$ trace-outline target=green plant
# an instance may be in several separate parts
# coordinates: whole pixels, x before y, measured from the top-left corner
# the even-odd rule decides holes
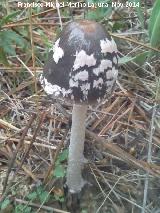
[[[53,174],[54,176],[58,178],[62,177],[63,178],[65,176],[66,172],[64,165],[62,164],[66,159],[67,161],[68,153],[68,149],[66,149],[61,152],[63,153],[60,153],[56,162],[55,167]]]
[[[22,36],[21,36],[16,32],[11,29],[12,30],[8,30],[2,27],[9,22],[18,15],[20,11],[17,11],[3,17],[0,22],[0,63],[4,64],[5,65],[9,65],[7,58],[8,55],[16,55],[16,46],[18,46],[22,48],[24,48],[25,44],[25,42]]]
[[[25,213],[29,213],[33,212],[31,207],[25,205],[19,204],[15,207],[15,209],[14,213],[23,213],[21,212]]]
[[[148,35],[147,39],[149,42],[151,47],[156,48],[158,49],[160,46],[160,29],[159,25],[160,21],[160,1],[158,0],[156,0],[152,8],[151,13],[149,20],[148,27]],[[157,54],[154,50],[150,50],[138,54],[134,57],[130,57],[126,56],[120,59],[120,64],[124,64],[130,61],[136,62],[137,64],[142,65],[143,65],[145,61],[150,61],[151,57],[156,53]],[[144,18],[141,7],[136,7],[136,9],[139,19],[141,23],[142,27],[144,27]],[[141,3],[141,1],[139,0],[129,0],[129,2]]]
[[[87,0],[87,1],[89,8],[88,12],[86,16],[89,19],[98,21],[104,18],[105,17],[109,17],[111,15],[112,9],[111,5],[110,4],[110,0],[100,0],[102,1],[96,0]]]
[[[156,0],[153,7],[151,15],[149,21],[149,30],[148,28],[149,33],[150,43],[152,47],[154,47],[159,48],[160,46],[160,29],[159,25],[160,21],[160,1],[158,0]],[[150,51],[148,57],[149,60],[152,55],[153,55],[153,51]]]
[[[9,204],[10,204],[10,200],[6,198],[1,204],[0,202],[0,208],[1,210],[6,209]]]
[[[31,201],[35,200],[35,199],[41,202],[42,203],[48,202],[48,201],[50,198],[50,194],[45,190],[44,186],[41,185],[37,187],[36,186],[35,190],[27,195],[27,198]]]

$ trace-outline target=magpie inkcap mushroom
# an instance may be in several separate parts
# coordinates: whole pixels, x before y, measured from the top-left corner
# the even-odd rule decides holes
[[[85,182],[83,180],[81,172],[81,168],[84,161],[83,158],[84,143],[85,137],[85,119],[88,105],[98,103],[111,95],[118,73],[118,58],[117,47],[113,39],[106,31],[102,25],[93,21],[83,20],[69,22],[64,28],[49,54],[48,62],[45,65],[43,74],[40,78],[41,83],[46,93],[54,96],[54,98],[62,97],[73,102],[72,122],[69,151],[67,174],[67,183],[70,193],[76,193],[80,192]]]
[[[46,93],[54,96],[55,97],[62,97],[71,101],[74,103],[81,103],[90,104],[98,102],[109,96],[111,92],[118,74],[118,65],[117,48],[115,43],[111,36],[105,31],[104,27],[97,23],[92,21],[86,20],[81,20],[68,23],[64,28],[52,48],[49,54],[49,58],[47,62],[44,67],[44,71],[43,75],[40,80]]]

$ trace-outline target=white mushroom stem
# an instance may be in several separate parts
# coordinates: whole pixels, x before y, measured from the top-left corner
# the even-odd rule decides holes
[[[69,190],[71,193],[75,193],[80,192],[84,184],[84,181],[82,177],[81,171],[84,160],[83,152],[84,150],[85,130],[85,121],[87,109],[88,106],[86,105],[75,105],[77,104],[73,105],[72,118],[72,122],[71,133],[69,151],[68,163],[67,176],[67,183]]]

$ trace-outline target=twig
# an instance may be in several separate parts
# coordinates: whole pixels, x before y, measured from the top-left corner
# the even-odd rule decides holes
[[[99,213],[102,207],[106,201],[109,197],[112,192],[113,192],[116,185],[117,185],[121,178],[124,178],[122,177],[124,176],[118,178],[118,179],[114,184],[107,195],[106,196],[105,198],[97,210],[96,213]]]
[[[15,23],[16,24],[12,23],[14,24],[10,23],[12,24],[7,24],[1,27],[3,28],[1,29],[10,28],[16,27],[27,26],[31,24],[26,22],[24,23],[17,23],[19,24]],[[46,23],[40,22],[38,23],[32,23],[33,26],[56,26],[60,24],[56,23]]]
[[[67,211],[65,211],[58,209],[43,205],[44,206],[41,206],[41,209],[48,211],[59,213],[71,213]],[[27,205],[38,208],[40,207],[40,205],[39,205],[35,203],[26,201],[19,199],[16,198],[15,201],[19,203]]]
[[[53,171],[55,164],[57,158],[59,153],[63,146],[64,142],[65,139],[68,131],[66,131],[63,137],[61,142],[59,144],[58,148],[57,148],[53,158],[53,162],[52,163],[49,167],[43,182],[45,184],[49,183],[48,182],[49,176],[50,178],[51,171]]]
[[[38,90],[37,87],[37,80],[36,71],[35,60],[34,45],[33,35],[33,31],[32,27],[33,29],[32,22],[32,9],[30,6],[29,11],[29,16],[30,28],[29,26],[30,36],[31,47],[32,57],[32,64],[34,75],[35,90],[36,95]]]
[[[21,159],[21,164],[19,166],[18,170],[16,171],[16,175],[17,174],[24,162],[29,153],[29,152],[32,147],[33,143],[36,139],[37,135],[39,131],[43,121],[46,115],[46,112],[42,114],[40,119],[38,123],[38,125],[34,132],[33,137],[29,146],[25,154],[24,155],[22,161]]]
[[[121,118],[131,110],[131,106],[128,106],[128,109],[120,115],[118,117],[118,113],[122,111],[121,110],[125,107],[123,106],[126,106],[126,102],[125,101],[123,105],[122,103],[122,105],[114,115],[112,118],[102,130],[100,131],[99,136],[104,134],[107,130],[113,127],[113,126],[117,121],[118,120]]]
[[[153,108],[152,117],[151,121],[150,134],[148,146],[148,151],[147,162],[150,163],[151,163],[152,153],[152,145],[154,130],[154,124],[156,112],[157,105],[155,104]],[[143,208],[141,212],[144,213],[145,213],[145,212],[147,201],[148,188],[149,182],[149,172],[147,172],[146,175],[144,189],[143,205]]]
[[[122,159],[129,164],[130,164],[136,167],[148,172],[156,177],[160,177],[160,167],[154,164],[150,164],[141,160],[138,160],[130,154],[123,150],[118,146],[109,142],[105,139],[102,137],[98,136],[90,130],[86,129],[86,135],[93,138],[97,143],[96,144],[108,150],[114,154]],[[71,116],[62,106],[59,109],[63,115],[64,113],[65,115],[71,122]],[[91,140],[90,142],[92,142]]]
[[[26,66],[24,62],[17,56],[16,55],[17,60],[24,66],[31,75],[33,78],[34,74],[33,73],[28,66]],[[33,71],[35,68],[36,67],[32,67]]]
[[[157,177],[160,177],[160,167],[156,166],[152,164],[150,164],[141,160],[138,160],[135,158],[130,154],[123,150],[119,147],[116,145],[109,142],[103,138],[98,136],[94,133],[86,129],[86,135],[93,138],[97,143],[95,144],[99,145],[104,148],[109,150],[111,152],[125,161],[125,162],[134,166],[148,172],[153,175]],[[93,141],[88,141],[91,142]]]
[[[22,134],[22,136],[17,146],[17,149],[12,158],[11,161],[10,165],[9,165],[5,181],[3,191],[3,195],[1,199],[0,198],[0,202],[3,202],[9,191],[11,186],[14,179],[14,178],[22,166],[33,144],[33,143],[35,140],[38,132],[45,117],[46,113],[43,113],[41,117],[37,127],[33,135],[33,137],[31,141],[30,145],[28,149],[24,155],[24,156],[20,163],[17,160],[17,165],[18,163],[19,167],[16,172],[11,182],[7,185],[10,172],[11,172],[11,170],[16,158],[16,156],[21,146],[28,131],[28,130],[30,127],[36,116],[36,114],[33,114],[31,118],[28,123],[28,124],[25,128]],[[35,179],[32,174],[33,179],[35,180]],[[26,167],[25,170],[26,172]]]
[[[160,53],[160,50],[156,48],[150,46],[146,44],[140,42],[127,37],[121,36],[117,34],[110,33],[110,35],[116,38],[122,39],[133,43],[141,46],[146,48],[157,52]]]
[[[91,166],[93,165],[89,165],[91,171],[95,179],[95,181],[96,181],[98,186],[100,190],[104,197],[105,195],[106,197],[106,194],[104,190],[102,189],[101,185],[98,180],[94,172],[92,167]]]
[[[59,21],[61,29],[62,31],[63,27],[60,13],[59,4],[58,0],[56,0],[56,6],[59,19]]]
[[[108,186],[110,189],[111,191],[112,189],[112,192],[120,203],[122,204],[122,201],[120,199],[118,194],[117,193],[116,191],[115,193],[115,189],[114,191],[113,187],[107,180],[104,176],[102,172],[98,169],[96,165],[92,163],[90,163],[91,167],[93,167],[93,171],[94,169],[98,174],[104,181]],[[106,196],[106,193],[105,192],[102,194]],[[94,170],[93,173],[94,175]]]
[[[36,114],[33,114],[30,119],[26,127],[25,126],[23,133],[22,131],[22,135],[17,146],[17,148],[15,152],[14,152],[9,165],[8,168],[6,176],[4,183],[3,192],[2,191],[3,197],[2,195],[1,201],[5,199],[5,197],[7,194],[10,188],[10,185],[7,186],[9,175],[11,171],[12,167],[13,166],[18,152],[23,143],[25,137],[28,131],[28,130],[30,127],[36,116],[34,115]]]
[[[0,120],[0,124],[10,129],[12,129],[19,132],[20,131],[22,130],[18,128],[9,123],[8,122],[1,119]]]
[[[10,96],[17,92],[18,92],[23,89],[31,85],[32,83],[33,85],[33,80],[29,80],[32,78],[29,78],[25,81],[24,81],[18,85],[15,89],[8,92],[7,95]],[[6,97],[1,99],[0,98],[0,103],[6,100],[7,98]]]
[[[25,166],[23,165],[21,166],[21,162],[17,160],[16,159],[16,164],[20,167],[22,167],[22,168],[27,175],[28,176],[32,178],[35,182],[38,182],[38,179],[36,177],[32,172],[32,171]],[[13,175],[16,176],[16,174]],[[17,173],[17,172],[16,171],[16,173]],[[13,182],[13,181],[12,180],[12,182]]]
[[[48,197],[51,193],[53,190],[55,186],[53,186],[50,190],[47,195],[44,199],[37,211],[34,213],[37,213],[43,208],[44,204],[46,201]]]
[[[47,139],[49,144],[49,142],[51,137],[52,123],[52,119],[50,119],[49,124],[48,134]],[[53,161],[52,152],[50,148],[49,150],[50,160],[52,164]],[[51,116],[53,116],[53,103],[51,106]],[[55,121],[55,120],[54,119],[54,121]]]
[[[33,145],[36,146],[37,146],[50,149],[55,150],[56,150],[56,146],[50,145],[48,144],[50,143],[47,144],[34,142]],[[5,141],[10,141],[19,142],[19,139],[11,137],[8,137],[0,136],[0,140],[3,140],[2,143]],[[30,145],[32,143],[28,140],[24,140],[24,144]],[[36,139],[40,140],[41,139],[37,137]],[[41,141],[43,142],[42,138]],[[58,142],[60,141],[59,139]]]

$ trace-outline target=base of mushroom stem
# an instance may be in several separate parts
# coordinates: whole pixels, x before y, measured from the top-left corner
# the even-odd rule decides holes
[[[82,197],[82,193],[81,192],[77,193],[72,193],[68,191],[67,190],[66,197],[66,202],[67,210],[70,212],[79,213],[80,211],[80,205]]]
[[[83,199],[85,194],[89,192],[91,187],[93,187],[93,186],[90,182],[86,181],[83,182],[85,182],[81,190],[82,191],[77,192],[73,192],[69,190],[67,185],[65,183],[64,188],[64,193],[65,193],[67,209],[68,211],[73,213],[77,213],[81,212],[81,207],[82,199]]]
[[[69,188],[69,192],[72,194],[77,194],[81,193],[82,189],[83,189],[87,182],[82,178],[81,181],[80,189],[75,191],[76,190],[70,189]]]
[[[80,193],[82,190],[85,184],[87,184],[87,180],[86,182],[82,177],[82,175],[80,175],[80,180],[79,178],[80,183],[78,187],[79,188],[75,190],[70,187],[73,187],[73,182],[70,183],[69,181],[68,183],[66,182],[68,189],[68,191],[72,194]],[[82,172],[85,165],[86,164],[88,163],[88,159],[83,156],[81,159],[82,160],[77,162],[79,166],[80,164],[81,166],[81,172]],[[76,161],[70,161],[70,166],[73,162],[73,164],[76,164]],[[69,178],[68,178],[69,180],[71,179]],[[68,171],[67,174],[69,173]]]
[[[80,193],[84,186],[87,182],[83,179],[82,175],[82,171],[84,166],[84,164],[88,162],[86,158],[85,160],[84,156],[81,160],[82,161],[70,161],[68,162],[71,167],[70,166],[67,170],[67,180],[66,185],[67,183],[68,190],[71,194]],[[74,171],[72,170],[69,171],[70,168],[75,168],[76,166],[74,165],[77,165],[77,170]],[[76,180],[72,178],[75,176],[76,178]],[[78,181],[78,185],[77,183]]]

